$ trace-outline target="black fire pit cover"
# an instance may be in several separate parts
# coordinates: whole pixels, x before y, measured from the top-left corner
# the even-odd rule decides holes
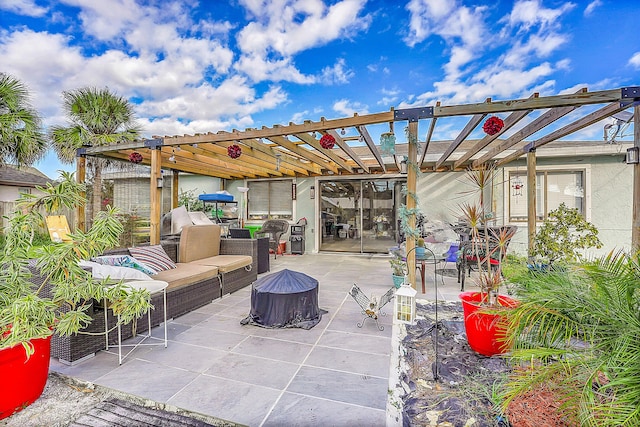
[[[268,328],[277,328],[296,327],[306,329],[310,329],[320,322],[322,314],[327,312],[320,309],[318,303],[318,281],[308,275],[298,272],[285,269],[279,272],[273,273],[258,280],[253,284],[251,299],[251,310],[249,316],[241,321],[242,324],[251,324]]]

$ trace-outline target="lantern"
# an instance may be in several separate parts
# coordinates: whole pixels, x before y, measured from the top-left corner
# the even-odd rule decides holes
[[[396,299],[395,306],[395,318],[398,322],[410,324],[413,324],[415,320],[416,304],[416,297],[417,291],[409,285],[404,284],[396,291],[395,298]]]

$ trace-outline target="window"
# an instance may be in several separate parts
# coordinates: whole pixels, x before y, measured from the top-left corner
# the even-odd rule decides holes
[[[21,194],[32,194],[32,189],[29,187],[20,187],[18,188],[18,192],[21,196]]]
[[[249,191],[248,194],[248,219],[253,220],[276,219],[293,219],[293,202],[292,194],[293,184],[291,180],[271,180],[269,181],[252,181],[248,182]]]
[[[577,208],[579,213],[584,215],[585,209],[585,171],[548,170],[550,171],[537,171],[536,176],[536,214],[537,220],[544,220],[550,211],[557,209],[562,202],[569,208]],[[509,221],[527,221],[527,194],[526,183],[527,179],[526,172],[511,171],[509,175]]]

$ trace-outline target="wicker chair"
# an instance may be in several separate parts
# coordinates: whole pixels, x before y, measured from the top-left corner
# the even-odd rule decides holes
[[[269,248],[274,251],[275,258],[277,258],[277,254],[280,237],[288,231],[289,227],[289,223],[285,220],[272,219],[265,221],[261,229],[254,234],[255,237],[269,237]]]

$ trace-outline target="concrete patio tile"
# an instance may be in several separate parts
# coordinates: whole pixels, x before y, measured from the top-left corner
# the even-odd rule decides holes
[[[179,323],[173,320],[168,320],[167,325],[167,336],[168,340],[172,340],[182,333],[189,329],[192,325],[185,324]],[[164,339],[164,328],[162,324],[159,326],[153,327],[151,335],[156,338]]]
[[[81,378],[92,382],[119,367],[118,362],[118,356],[108,352],[100,351],[93,357],[77,362],[73,365],[67,365],[53,359],[50,362],[50,370],[74,377]]]
[[[252,335],[252,329],[245,325],[242,325],[237,317],[232,317],[221,314],[210,316],[207,320],[203,322],[200,326],[216,330],[235,333],[243,335]]]
[[[383,377],[375,377],[367,375],[355,374],[314,367],[303,366],[287,389],[287,391],[331,400],[379,409],[385,411],[386,405],[388,382],[388,366]]]
[[[347,350],[360,351],[368,354],[387,355],[391,355],[391,341],[388,337],[352,333],[332,330],[327,330],[320,339],[316,345],[321,346]]]
[[[161,346],[155,347],[143,356],[136,357],[139,359],[156,363],[163,365],[182,369],[198,373],[203,373],[213,365],[216,361],[225,356],[228,352],[210,348],[206,348],[178,342],[169,342],[167,349]]]
[[[238,291],[232,294],[228,294],[219,299],[215,300],[216,305],[217,304],[230,306],[234,306],[239,304],[243,304],[250,303],[250,298],[251,294],[250,291],[251,287],[249,286]]]
[[[380,325],[384,327],[383,332],[378,329],[374,320],[366,317],[365,315],[361,315],[351,318],[341,318],[337,317],[332,320],[327,329],[328,330],[358,334],[372,335],[374,336],[390,338],[392,333],[392,323],[383,320],[379,320]],[[366,318],[366,319],[361,329],[356,325],[361,322]]]
[[[284,361],[294,363],[301,363],[313,347],[311,345],[280,340],[262,337],[256,337],[249,337],[233,349],[232,353],[260,356],[269,359]]]
[[[306,427],[329,426],[385,426],[385,411],[323,399],[291,393],[285,393],[280,399],[262,426],[267,427]]]
[[[309,356],[305,361],[304,365],[324,368],[341,371],[359,374],[384,377],[388,376],[390,357],[389,355],[370,354],[359,351],[345,350],[326,347],[315,347]]]
[[[227,379],[201,375],[181,390],[166,403],[188,410],[202,413],[249,426],[259,426],[280,395],[280,391],[264,387],[244,383]]]
[[[210,362],[210,368],[206,370],[205,374],[271,388],[280,390],[284,390],[300,366],[297,364],[240,354],[227,354]]]
[[[249,330],[251,335],[256,336],[300,343],[309,344],[314,344],[322,334],[325,327],[329,324],[329,320],[325,315],[320,323],[319,323],[311,329],[307,330],[300,328],[264,328],[253,325],[244,326]]]
[[[203,347],[224,350],[231,350],[248,337],[244,335],[230,332],[216,330],[201,326],[195,326],[176,337],[175,341],[196,345]]]
[[[149,362],[136,359],[131,359],[128,364],[124,364],[94,381],[100,385],[117,389],[124,392],[140,396],[160,402],[166,402],[175,394],[196,378],[198,374],[181,369],[164,366]]]
[[[240,320],[248,316],[251,309],[251,305],[250,301],[246,301],[237,305],[228,306],[227,308],[216,314],[219,315],[236,318]]]
[[[210,314],[205,313],[196,311],[193,311],[173,319],[172,323],[174,323],[191,326],[196,325],[203,322],[209,318]]]

